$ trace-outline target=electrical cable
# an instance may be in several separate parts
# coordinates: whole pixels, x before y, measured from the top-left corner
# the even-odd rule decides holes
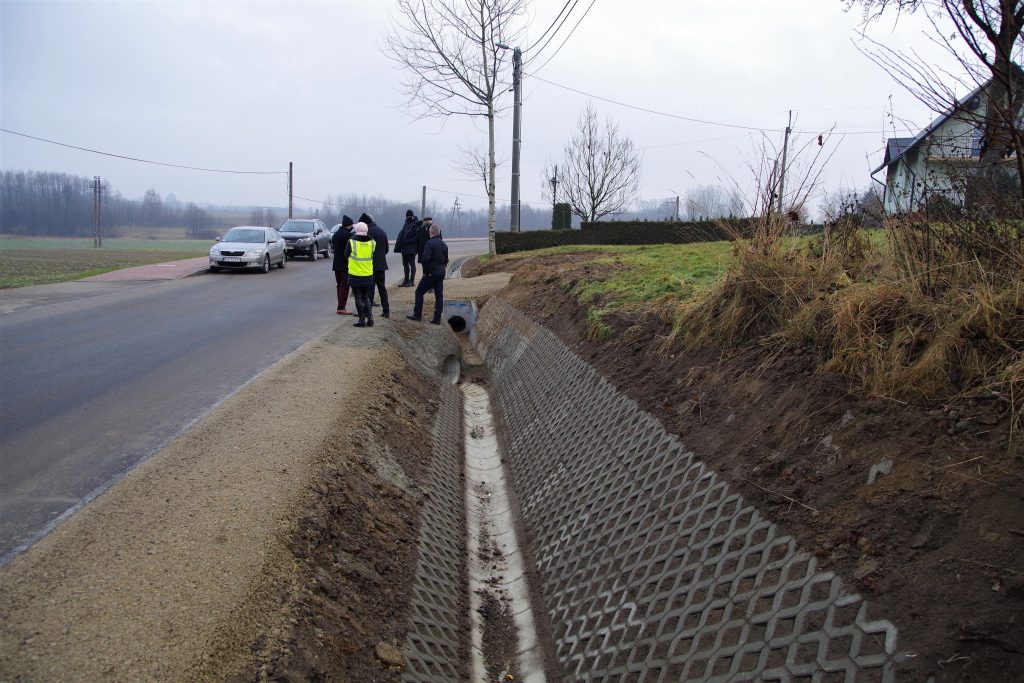
[[[137,162],[169,167],[208,172],[235,174],[262,175],[280,174],[287,175],[287,171],[248,171],[217,169],[182,165],[149,160],[101,151],[69,144],[30,135],[7,129],[0,128],[2,132],[47,143],[69,148],[101,155],[133,161]]]
[[[699,124],[770,133],[785,133],[784,129],[769,128],[728,123],[695,118],[651,109],[596,95],[551,81],[538,76],[532,71],[529,76],[547,84],[556,87],[591,98],[643,112]],[[881,131],[834,131],[839,135],[880,135]],[[792,133],[811,133],[817,135],[821,131],[795,130]]]
[[[574,0],[572,6],[562,19],[557,28],[548,38],[544,45],[540,47],[535,55],[526,61],[528,63],[540,57],[548,46],[557,36],[559,32],[570,17],[580,0]],[[532,50],[535,45],[530,48]]]
[[[549,63],[554,59],[579,27],[593,7],[597,0],[592,0],[586,11],[563,42],[549,58],[539,67],[535,71],[540,71]]]
[[[524,49],[523,52],[531,50],[539,44],[559,20],[566,9],[573,0],[566,0],[566,1],[562,8],[552,22],[540,37],[529,47]]]

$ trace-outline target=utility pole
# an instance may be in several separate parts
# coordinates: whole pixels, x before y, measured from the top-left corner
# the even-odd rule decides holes
[[[293,162],[289,162],[288,179],[288,217],[290,220],[293,216]]]
[[[676,194],[675,203],[675,220],[677,223],[680,219],[680,196]]]
[[[789,110],[788,123],[785,130],[784,143],[782,154],[782,165],[780,171],[778,210],[781,215],[784,209],[784,198],[785,178],[787,170],[787,157],[789,137],[791,133],[792,117],[792,110]]]
[[[519,232],[521,228],[520,219],[520,165],[522,94],[522,55],[520,47],[516,47],[513,51],[513,77],[514,95],[513,128],[512,178],[511,199],[511,224],[510,228],[512,232]]]
[[[557,202],[558,171],[558,167],[556,164],[554,167],[554,173],[553,177],[549,181],[552,186],[552,197],[553,209]]]
[[[94,193],[94,247],[98,248],[102,247],[101,220],[101,190],[102,186],[100,176],[95,176],[93,185]]]
[[[425,217],[426,208],[426,200],[427,186],[423,185],[422,188],[421,208],[420,217],[421,221]]]

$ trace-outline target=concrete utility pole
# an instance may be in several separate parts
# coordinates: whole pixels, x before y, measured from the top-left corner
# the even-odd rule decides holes
[[[427,186],[423,185],[422,189],[421,210],[419,218],[422,220],[425,216],[426,206],[426,200]]]
[[[293,162],[289,162],[288,181],[288,217],[290,220],[293,216]]]
[[[675,221],[679,222],[680,218],[680,196],[676,194],[675,203]]]
[[[552,197],[553,209],[557,202],[558,171],[558,167],[556,164],[554,167],[554,172],[553,176],[550,180],[552,187]]]
[[[511,189],[511,224],[510,228],[512,232],[519,232],[521,227],[520,220],[520,159],[521,137],[522,85],[522,55],[520,47],[516,47],[513,51],[513,75],[514,97],[513,124],[512,182]]]
[[[785,180],[787,169],[787,157],[789,137],[791,133],[792,117],[792,111],[789,110],[788,124],[785,130],[784,143],[782,154],[782,165],[780,171],[778,210],[781,215],[784,209],[784,196]]]

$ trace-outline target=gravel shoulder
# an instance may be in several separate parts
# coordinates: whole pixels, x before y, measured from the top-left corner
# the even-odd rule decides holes
[[[104,494],[0,572],[0,671],[13,680],[192,680],[215,677],[236,669],[255,634],[281,634],[288,616],[275,603],[276,590],[294,572],[294,560],[286,543],[306,502],[308,483],[328,464],[351,458],[351,444],[342,440],[329,450],[324,444],[345,431],[344,419],[378,396],[395,368],[405,368],[397,352],[382,344],[383,333],[359,336],[339,326],[338,331],[304,346],[252,381],[188,432],[137,467]],[[324,359],[319,363],[305,362],[311,355]]]

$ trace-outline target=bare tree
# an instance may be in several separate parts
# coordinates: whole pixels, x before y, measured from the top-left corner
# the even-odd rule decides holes
[[[745,209],[742,194],[735,188],[730,191],[719,185],[700,185],[687,191],[683,204],[683,212],[687,220],[695,220],[739,216],[744,215]]]
[[[963,74],[952,74],[922,60],[915,54],[906,54],[873,41],[865,52],[920,101],[937,113],[955,117],[982,131],[977,168],[965,181],[967,193],[991,198],[997,191],[998,178],[1008,156],[1015,155],[1019,197],[1024,198],[1024,132],[1021,125],[1021,114],[1024,107],[1024,75],[1019,64],[1022,52],[1021,37],[1024,26],[1024,0],[847,0],[847,7],[858,5],[864,9],[866,22],[877,18],[890,8],[896,11],[921,11],[926,15],[933,29],[932,39],[952,55]],[[985,106],[979,108],[974,102],[958,99],[958,89],[977,91]]]
[[[570,204],[572,212],[584,221],[594,222],[602,217],[623,212],[637,199],[642,165],[640,152],[630,138],[620,133],[617,125],[608,118],[601,127],[595,108],[589,103],[577,120],[577,131],[563,149],[564,160],[559,167],[559,199]],[[544,199],[551,200],[551,187],[543,189]],[[543,174],[550,178],[554,168],[546,167]]]
[[[396,0],[397,11],[387,32],[385,52],[407,73],[403,83],[410,107],[418,116],[446,118],[455,115],[486,118],[488,139],[487,176],[489,252],[495,255],[495,118],[498,110],[496,100],[508,87],[504,77],[509,61],[504,56],[505,47],[519,42],[522,29],[513,27],[515,20],[526,11],[527,0]]]

